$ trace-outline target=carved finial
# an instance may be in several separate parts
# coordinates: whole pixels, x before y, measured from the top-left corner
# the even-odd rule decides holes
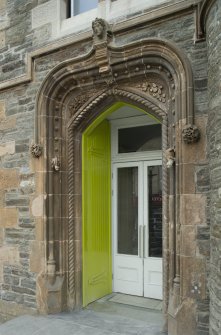
[[[52,169],[56,172],[60,171],[60,162],[57,156],[56,155],[53,159],[52,157],[51,163]]]
[[[199,141],[200,137],[200,132],[198,128],[194,125],[189,124],[185,126],[182,132],[184,142],[187,144],[195,143]]]
[[[38,158],[42,155],[43,151],[43,149],[41,145],[39,144],[32,144],[31,147],[31,155],[32,153],[33,157]]]
[[[166,158],[167,162],[166,164],[167,168],[171,168],[173,165],[175,161],[175,150],[172,148],[168,148],[165,153]]]

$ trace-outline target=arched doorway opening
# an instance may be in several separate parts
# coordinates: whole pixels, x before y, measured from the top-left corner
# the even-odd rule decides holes
[[[83,306],[105,295],[115,292],[158,299],[162,299],[162,162],[162,134],[160,121],[154,117],[133,105],[118,102],[113,105],[92,122],[82,134],[82,274],[83,278],[82,287]]]
[[[183,294],[188,275],[183,276],[184,262],[182,255],[181,236],[185,236],[181,229],[185,212],[182,203],[186,188],[186,169],[190,164],[186,143],[194,144],[199,138],[199,132],[194,122],[193,79],[190,63],[181,50],[169,42],[154,38],[152,39],[136,41],[121,47],[111,44],[106,46],[110,71],[101,74],[95,47],[87,54],[60,63],[47,75],[37,97],[36,132],[36,144],[43,147],[43,155],[39,161],[41,174],[38,185],[43,185],[44,213],[41,223],[45,232],[45,272],[38,275],[39,290],[37,296],[41,312],[51,312],[82,307],[82,177],[82,133],[111,106],[119,101],[131,104],[154,116],[162,122],[163,179],[163,243],[164,267],[163,290],[164,294],[163,309],[172,328],[177,319],[177,310],[180,317],[188,304],[188,298]],[[170,159],[170,169],[166,169],[167,161],[166,153],[172,151],[173,155]],[[188,309],[189,317],[192,317],[192,309]],[[42,296],[42,288],[46,293]],[[193,179],[192,169],[190,175]]]

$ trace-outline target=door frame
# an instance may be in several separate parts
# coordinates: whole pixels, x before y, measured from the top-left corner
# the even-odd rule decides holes
[[[163,309],[166,314],[170,305],[170,315],[176,319],[174,312],[181,309],[185,296],[183,286],[188,278],[182,271],[183,261],[182,257],[183,247],[180,242],[180,231],[184,218],[184,206],[182,206],[182,196],[189,190],[185,181],[187,169],[193,166],[189,163],[190,154],[194,154],[197,147],[193,144],[199,140],[199,130],[195,124],[194,117],[194,80],[190,61],[183,51],[174,43],[158,38],[146,38],[121,45],[107,42],[103,44],[105,50],[103,54],[108,66],[102,67],[111,71],[99,71],[100,60],[96,51],[97,44],[85,53],[85,49],[75,57],[69,54],[68,59],[58,63],[47,75],[43,81],[36,98],[35,142],[33,147],[34,165],[37,175],[36,197],[41,194],[43,214],[39,220],[42,231],[44,265],[37,277],[37,284],[46,290],[43,298],[40,289],[36,296],[40,312],[51,312],[82,307],[81,270],[81,182],[81,139],[83,131],[109,108],[120,101],[134,105],[157,118],[162,123],[163,137],[163,214],[164,236],[164,298]],[[168,170],[166,166],[167,159],[165,154],[167,149],[174,149],[176,154],[176,163]],[[157,95],[152,92],[152,85],[162,88]],[[192,183],[194,174],[191,168],[188,176]],[[73,55],[76,55],[76,45],[73,43]],[[204,125],[199,123],[204,138]],[[56,302],[56,306],[51,304],[52,298]],[[166,97],[162,100],[162,89]],[[187,237],[184,231],[183,238]]]
[[[112,192],[112,202],[111,206],[112,220],[112,263],[113,279],[115,275],[115,257],[117,253],[117,225],[116,227],[117,219],[117,172],[118,167],[127,167],[138,166],[138,181],[139,179],[138,193],[141,192],[141,180],[145,181],[144,180],[143,172],[141,168],[142,163],[146,166],[157,165],[162,165],[162,150],[148,151],[129,153],[118,154],[118,130],[124,128],[131,128],[148,125],[155,124],[160,124],[159,120],[153,116],[145,113],[138,116],[117,118],[110,121],[111,125],[111,158]],[[143,201],[139,202],[138,215],[138,229],[140,229],[140,223],[148,222],[148,211],[144,211],[144,198]],[[146,244],[146,249],[143,254],[147,254],[147,242]],[[143,239],[141,242],[141,248],[143,248]],[[114,278],[112,284],[114,292]],[[138,258],[140,258],[139,251],[138,249]],[[138,240],[140,234],[138,230]],[[162,128],[160,133],[163,134]],[[145,192],[144,188],[142,192]],[[144,278],[144,272],[142,276]],[[137,108],[134,106],[135,110]],[[162,284],[163,287],[163,281]],[[144,293],[144,287],[143,290]]]
[[[112,218],[112,264],[113,280],[112,282],[113,292],[115,292],[114,280],[116,273],[116,259],[117,255],[127,258],[132,257],[137,260],[142,258],[143,264],[142,274],[143,282],[144,280],[144,274],[145,260],[163,260],[163,255],[160,259],[153,257],[148,257],[148,238],[144,239],[143,233],[140,235],[140,227],[145,227],[146,231],[148,230],[148,213],[149,209],[148,204],[146,210],[144,204],[148,203],[147,198],[147,183],[148,181],[147,174],[145,174],[145,168],[149,166],[162,166],[162,159],[154,160],[144,160],[115,163],[112,162],[112,202],[111,206]],[[119,255],[117,251],[117,243],[118,239],[117,232],[117,203],[118,199],[117,188],[117,170],[122,167],[138,167],[138,198],[142,198],[142,201],[138,201],[138,255]],[[155,299],[162,299],[161,293]],[[142,287],[143,295],[144,297],[144,282]],[[140,294],[133,294],[136,295],[142,295]],[[141,251],[142,249],[142,257],[141,255]],[[162,282],[162,288],[163,286],[163,280]]]

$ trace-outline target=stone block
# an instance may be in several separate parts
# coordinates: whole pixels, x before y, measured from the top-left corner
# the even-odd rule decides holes
[[[32,211],[32,215],[36,217],[42,217],[44,213],[44,195],[39,195],[39,196],[35,198],[32,202],[32,206],[31,207]]]
[[[209,191],[210,185],[210,181],[209,170],[208,166],[199,166],[196,171],[196,182],[197,192],[205,192]]]
[[[5,31],[0,31],[0,49],[4,48],[5,46]]]
[[[0,120],[1,122],[4,118],[5,120],[5,101],[4,100],[0,100]]]
[[[13,292],[19,293],[23,295],[24,294],[31,295],[35,295],[35,290],[30,289],[25,287],[17,286],[13,286],[12,284],[11,288]]]
[[[7,263],[12,265],[13,264],[18,264],[19,262],[19,254],[18,247],[10,246],[4,246],[0,248],[0,263]]]
[[[169,315],[168,322],[168,334],[173,335],[196,335],[196,305],[193,299],[185,299],[177,312],[176,318],[172,317],[174,316]]]
[[[31,244],[30,263],[30,269],[31,271],[36,273],[45,272],[46,266],[46,247],[44,242],[40,242],[34,241]]]
[[[4,283],[8,284],[9,285],[19,285],[20,280],[18,276],[6,275],[4,275],[3,280],[4,278]]]
[[[0,313],[2,313],[6,314],[8,319],[9,319],[16,316],[21,315],[27,314],[32,315],[36,314],[36,310],[31,308],[26,307],[23,305],[19,304],[14,301],[10,303],[6,302],[8,301],[0,300]]]
[[[0,267],[0,283],[3,283],[3,265],[1,262]]]
[[[193,164],[181,164],[180,166],[182,170],[182,177],[183,182],[181,185],[181,193],[184,194],[191,194],[195,193],[195,165]]]
[[[18,173],[16,169],[0,169],[0,184],[2,189],[9,189],[14,187],[18,187],[19,184],[19,180]]]
[[[207,121],[207,117],[205,116],[203,117],[196,117],[195,119],[195,123],[198,128],[200,131],[200,140],[196,143],[190,144],[186,144],[182,141],[183,145],[182,150],[182,162],[185,163],[205,163],[207,160],[207,137],[206,133]],[[178,138],[182,138],[182,129],[186,122],[185,120],[181,120],[180,123],[178,130]]]
[[[16,117],[9,117],[5,119],[0,122],[0,130],[2,131],[10,129],[14,129],[16,126]]]
[[[1,208],[5,206],[5,191],[4,191],[0,189],[0,206]]]
[[[17,226],[18,218],[18,213],[16,208],[0,208],[0,227],[15,227]]]
[[[0,227],[0,248],[3,244],[4,240],[4,233],[3,228]]]
[[[208,226],[198,226],[197,229],[197,240],[209,240],[210,238],[210,227]]]
[[[32,11],[32,29],[35,29],[44,25],[50,22],[54,21],[55,17],[57,17],[57,10],[56,1],[52,0],[51,0],[34,8]]]
[[[37,241],[44,241],[45,239],[45,229],[46,225],[45,223],[45,219],[41,218],[36,218],[35,221],[36,238]]]
[[[35,308],[37,307],[36,302],[36,297],[32,296],[25,295],[24,298],[24,305],[31,308]]]
[[[180,254],[186,256],[195,256],[196,254],[196,227],[195,225],[193,226],[181,226],[181,247]]]
[[[201,258],[181,256],[180,258],[181,266],[181,278],[183,297],[185,298],[189,297],[197,299],[205,299],[206,297],[206,267],[205,260]]]
[[[3,291],[1,295],[3,301],[4,300],[5,300],[9,302],[15,302],[19,304],[23,304],[24,300],[24,299],[23,295],[15,292],[5,291]]]
[[[197,241],[197,256],[202,256],[209,257],[210,255],[210,241],[204,240],[201,240]]]
[[[9,141],[11,142],[7,142],[2,145],[0,145],[0,157],[8,154],[14,154],[15,152],[15,141]]]
[[[6,0],[1,0],[0,3],[0,10],[2,10],[6,8]]]
[[[190,194],[188,195],[181,195],[180,197],[181,211],[181,216],[180,214],[181,220],[181,224],[184,225],[205,225],[206,223],[206,211],[207,199],[205,195],[199,194]]]

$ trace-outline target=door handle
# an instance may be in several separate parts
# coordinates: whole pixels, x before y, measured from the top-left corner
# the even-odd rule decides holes
[[[145,224],[143,227],[143,257],[146,258],[146,228],[147,228]]]
[[[143,258],[143,226],[139,225],[139,236],[138,240],[139,250],[139,257],[142,258]]]

